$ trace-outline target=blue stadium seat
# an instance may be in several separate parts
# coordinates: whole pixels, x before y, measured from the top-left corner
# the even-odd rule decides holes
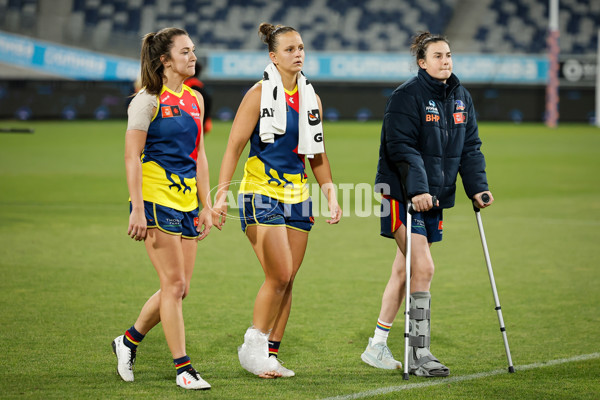
[[[257,50],[264,48],[256,36],[257,25],[263,21],[294,26],[302,33],[308,48],[325,51],[382,51],[387,52],[406,51],[415,32],[423,30],[444,34],[451,21],[460,21],[461,15],[455,12],[462,3],[458,0],[444,0],[424,2],[419,0],[263,0],[82,0],[72,0],[72,27],[67,28],[75,35],[107,29],[120,35],[138,38],[146,32],[168,26],[180,26],[186,28],[196,43],[201,43],[202,48]],[[476,51],[491,52],[542,53],[546,50],[546,42],[548,19],[548,2],[540,0],[489,0],[488,17],[474,22],[471,40],[477,44]],[[596,30],[600,23],[600,0],[560,0],[561,52],[568,54],[595,53],[597,44]],[[10,29],[24,29],[36,21],[39,0],[0,0],[0,23]]]
[[[523,31],[509,29],[505,32],[504,37],[511,47],[509,51],[528,53],[541,53],[546,51],[546,41],[548,26],[548,2],[532,0],[513,0],[509,2],[498,0],[493,0],[489,8],[497,14],[493,25],[487,27],[481,22],[473,39],[483,40],[483,51],[494,51],[496,43],[485,41],[490,39],[491,32],[506,29],[514,18],[519,18],[531,33],[524,43]],[[562,53],[571,54],[582,54],[595,52],[597,42],[595,29],[600,23],[600,6],[596,5],[591,1],[566,0],[560,2],[560,21],[561,37],[559,41]],[[584,19],[589,19],[593,23],[583,24]],[[587,39],[578,41],[576,37],[582,37]]]
[[[141,22],[141,17],[140,10],[138,9],[129,9],[127,10],[128,16],[128,29],[132,32],[138,32],[140,28]]]
[[[73,12],[77,12],[84,11],[86,1],[84,0],[73,0]]]

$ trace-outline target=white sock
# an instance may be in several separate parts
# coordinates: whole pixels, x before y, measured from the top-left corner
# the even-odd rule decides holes
[[[373,346],[375,344],[382,343],[387,345],[387,339],[391,328],[393,323],[385,322],[379,319],[378,320],[377,325],[374,332],[374,336],[372,342]]]

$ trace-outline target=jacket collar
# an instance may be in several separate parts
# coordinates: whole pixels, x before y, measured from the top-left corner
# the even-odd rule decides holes
[[[418,73],[418,79],[427,89],[433,96],[443,100],[450,96],[455,89],[461,84],[457,76],[452,73],[450,78],[444,83],[437,80],[432,77],[423,69],[419,68]]]

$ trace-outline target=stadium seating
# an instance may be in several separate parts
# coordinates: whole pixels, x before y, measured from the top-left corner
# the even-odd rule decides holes
[[[259,50],[264,48],[256,34],[258,24],[262,21],[280,23],[293,26],[301,32],[308,48],[323,51],[358,51],[385,52],[406,51],[412,35],[420,29],[442,34],[453,20],[458,27],[469,26],[473,34],[468,38],[458,38],[469,42],[468,50],[473,52],[494,53],[541,53],[545,51],[548,20],[548,0],[478,0],[487,7],[481,18],[465,18],[463,12],[469,3],[456,0],[423,1],[419,0],[226,0],[219,1],[203,0],[72,0],[72,8],[66,29],[68,38],[91,37],[92,47],[106,51],[118,44],[133,44],[137,46],[142,35],[166,26],[181,26],[187,30],[199,47],[206,49]],[[600,24],[600,0],[560,0],[561,53],[572,54],[595,53],[597,46],[597,28]],[[0,0],[0,29],[34,35],[36,13],[40,0]]]
[[[546,49],[546,39],[548,27],[548,1],[532,0],[518,0],[512,1],[492,0],[489,9],[488,15],[480,20],[474,42],[475,52],[543,53]],[[561,34],[559,41],[562,53],[574,54],[595,53],[597,45],[597,28],[600,24],[600,2],[585,0],[560,0],[559,27]]]
[[[16,31],[20,31],[26,34],[32,34],[36,18],[38,0],[0,0],[0,30],[4,27],[9,30]]]
[[[258,50],[264,48],[256,36],[257,25],[263,21],[281,23],[296,27],[302,33],[306,46],[316,50],[339,51],[398,51],[406,49],[412,34],[418,30],[443,31],[452,14],[454,0],[443,0],[439,2],[425,2],[414,0],[391,1],[385,0],[294,0],[280,1],[258,0],[226,0],[219,2],[198,0],[73,0],[72,20],[83,20],[85,26],[109,33],[128,34],[139,38],[142,34],[168,26],[183,26],[202,48],[241,50]]]

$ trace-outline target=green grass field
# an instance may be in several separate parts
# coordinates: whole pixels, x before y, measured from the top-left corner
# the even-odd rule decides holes
[[[392,241],[378,237],[378,218],[356,216],[354,201],[347,200],[344,217],[338,226],[328,226],[320,215],[310,237],[306,258],[295,285],[294,306],[279,356],[298,375],[294,378],[263,381],[240,369],[236,351],[251,320],[253,301],[264,275],[237,221],[231,219],[221,233],[215,229],[201,244],[190,296],[184,302],[188,353],[198,371],[214,386],[210,392],[190,393],[175,387],[173,364],[160,326],[149,333],[138,351],[135,383],[126,384],[117,377],[110,342],[132,324],[146,298],[158,288],[158,280],[142,245],[127,237],[128,208],[123,155],[125,121],[28,123],[36,134],[0,134],[0,398],[89,398],[316,399],[339,396],[346,399],[372,396],[379,399],[597,399],[600,395],[600,258],[597,250],[600,226],[600,130],[586,125],[564,125],[552,130],[539,125],[480,124],[490,184],[496,203],[482,214],[516,373],[495,373],[506,368],[506,359],[473,212],[459,185],[456,207],[446,212],[444,241],[432,248],[437,270],[432,287],[432,350],[452,371],[450,379],[402,378],[401,371],[381,371],[363,364],[359,357],[374,329],[395,249]],[[336,183],[371,183],[375,179],[380,123],[327,123],[325,138]],[[230,123],[216,123],[206,142],[212,180],[215,185]],[[388,341],[397,359],[403,359],[403,314],[398,315]],[[23,125],[1,121],[0,127]]]

